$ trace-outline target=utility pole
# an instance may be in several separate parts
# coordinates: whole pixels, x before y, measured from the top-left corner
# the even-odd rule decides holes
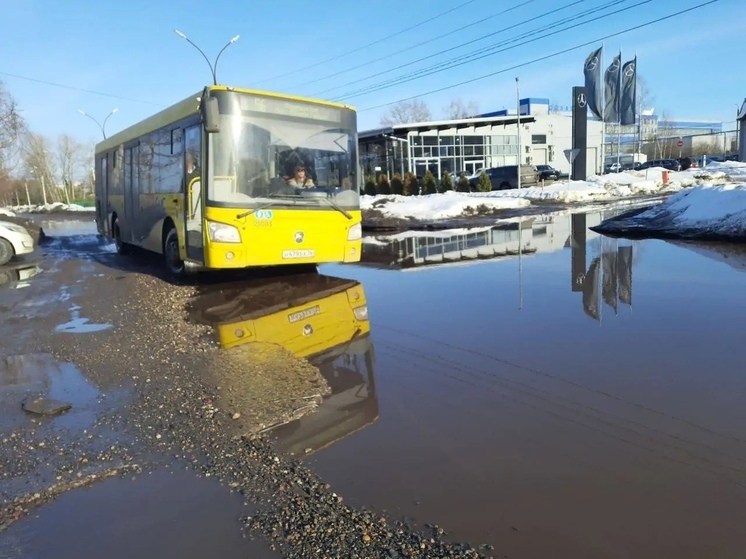
[[[522,147],[521,142],[521,122],[520,118],[521,114],[520,100],[519,85],[519,78],[515,77],[516,85],[516,91],[517,113],[517,138],[518,150],[517,173],[517,189],[521,189],[522,186],[521,179]]]
[[[46,207],[47,204],[47,198],[46,194],[45,181],[44,174],[40,172],[43,197],[43,202]]]

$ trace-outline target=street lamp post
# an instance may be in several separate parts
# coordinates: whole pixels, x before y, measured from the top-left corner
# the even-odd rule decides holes
[[[118,108],[114,108],[106,117],[103,122],[103,124],[101,123],[91,115],[87,113],[82,109],[78,109],[79,113],[91,119],[98,126],[102,133],[104,139],[106,139],[105,127],[108,120],[112,115],[118,112]]]
[[[183,33],[177,29],[173,31],[180,37],[185,40],[195,48],[201,54],[208,64],[210,68],[213,79],[213,85],[217,85],[217,67],[219,59],[222,54],[229,46],[237,41],[240,37],[240,35],[235,35],[218,53],[213,64],[211,63],[205,53],[192,41]]]
[[[517,189],[520,190],[522,186],[521,179],[522,148],[521,141],[521,122],[520,118],[521,114],[520,97],[519,82],[519,78],[515,77],[516,87],[517,120],[517,129],[518,159],[517,164]]]

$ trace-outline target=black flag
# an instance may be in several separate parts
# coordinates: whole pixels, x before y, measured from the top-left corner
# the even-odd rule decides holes
[[[601,47],[589,54],[585,61],[584,71],[587,102],[588,110],[599,120],[603,120],[601,108],[601,59],[603,47]]]
[[[619,300],[624,303],[630,305],[632,304],[632,282],[633,246],[624,246],[618,248],[619,278]]]
[[[621,53],[619,53],[612,61],[606,70],[604,78],[605,88],[605,98],[604,121],[608,123],[619,123],[620,76],[621,78]]]
[[[622,79],[620,105],[620,121],[621,125],[631,125],[635,124],[636,118],[636,108],[637,104],[636,93],[636,80],[637,76],[636,57],[634,59],[625,63],[622,68]]]

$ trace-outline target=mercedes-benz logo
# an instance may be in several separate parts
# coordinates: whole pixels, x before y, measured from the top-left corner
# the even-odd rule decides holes
[[[594,56],[586,65],[586,69],[590,71],[593,71],[597,66],[599,62],[598,56]]]
[[[629,77],[628,78],[633,76],[635,72],[635,65],[634,63],[630,63],[624,71],[624,73],[625,77]]]
[[[614,59],[613,61],[607,70],[607,72],[614,72],[618,70],[620,65],[620,61],[618,59]]]
[[[294,234],[294,238],[295,242],[299,244],[303,242],[304,238],[304,233],[300,231]]]
[[[578,107],[582,109],[586,106],[587,101],[586,100],[586,96],[584,93],[580,93],[577,98],[577,103]]]

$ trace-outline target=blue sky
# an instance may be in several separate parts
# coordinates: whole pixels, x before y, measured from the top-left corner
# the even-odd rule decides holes
[[[219,67],[220,83],[336,99],[340,96],[505,41],[606,4],[610,0],[579,0],[575,5],[523,25],[515,25],[568,4],[573,0],[475,0],[422,26],[416,24],[463,4],[468,0],[345,0],[256,0],[252,2],[131,0],[124,2],[29,0],[3,1],[4,30],[0,53],[0,79],[16,98],[32,128],[53,138],[64,131],[83,141],[98,141],[100,134],[94,123],[77,113],[80,107],[101,120],[116,106],[119,110],[106,124],[109,135],[199,90],[211,80],[208,66],[197,51],[172,31],[178,27],[212,58],[233,35],[240,34],[242,38],[223,53]],[[654,107],[678,119],[717,119],[734,129],[736,108],[746,96],[746,83],[737,67],[746,54],[746,44],[739,39],[746,24],[744,0],[721,0],[694,12],[604,41],[609,56],[620,48],[625,60],[637,52],[639,73],[647,81],[655,99]],[[466,64],[377,91],[344,99],[359,110],[359,129],[378,127],[384,104],[483,76],[608,35],[698,4],[706,0],[649,0],[646,4],[551,36],[532,35],[532,42]],[[445,91],[423,96],[436,118],[443,116],[443,107],[454,98],[477,102],[482,112],[515,106],[515,76],[520,78],[521,96],[546,97],[556,104],[569,104],[571,85],[581,85],[583,61],[594,45]],[[564,26],[571,25],[644,1],[625,0]],[[105,96],[23,79],[8,74],[109,94]],[[442,51],[448,52],[394,71],[390,69]],[[389,35],[394,36],[373,46],[360,48]],[[472,23],[467,29],[447,34]]]

